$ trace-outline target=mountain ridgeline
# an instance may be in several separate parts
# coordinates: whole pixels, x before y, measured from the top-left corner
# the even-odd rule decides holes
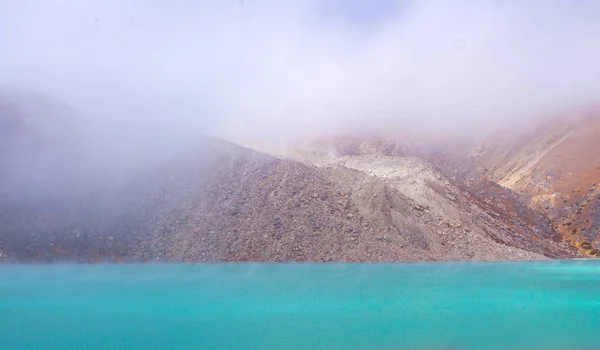
[[[122,152],[103,152],[103,143],[90,143],[83,114],[63,103],[40,95],[1,93],[0,101],[0,261],[11,262],[187,261],[191,262],[240,261],[305,261],[326,262],[490,260],[526,260],[577,257],[584,253],[579,242],[592,231],[568,215],[555,215],[531,204],[517,186],[509,186],[490,171],[483,158],[492,148],[460,160],[461,167],[468,163],[470,168],[457,176],[458,163],[447,164],[409,142],[372,137],[332,138],[284,157],[275,157],[224,141],[202,136],[195,144],[164,156],[146,157],[143,161],[123,156]],[[579,197],[569,194],[568,200],[578,204],[582,214],[592,211],[596,183],[579,188]],[[577,235],[565,239],[565,219],[578,229]],[[591,245],[598,243],[595,235],[587,241]],[[506,158],[489,156],[492,162]]]

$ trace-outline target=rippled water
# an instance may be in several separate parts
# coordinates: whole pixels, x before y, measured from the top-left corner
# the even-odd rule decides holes
[[[600,263],[591,261],[542,263],[356,264],[289,265],[285,264],[159,265],[86,265],[0,266],[0,349],[449,349],[600,349]]]

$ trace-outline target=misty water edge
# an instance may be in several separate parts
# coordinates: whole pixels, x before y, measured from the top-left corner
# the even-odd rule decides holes
[[[570,261],[566,262],[492,263],[368,264],[250,264],[62,265],[6,265],[0,267],[0,336],[2,349],[280,349],[589,349],[600,347],[600,263],[593,261]]]

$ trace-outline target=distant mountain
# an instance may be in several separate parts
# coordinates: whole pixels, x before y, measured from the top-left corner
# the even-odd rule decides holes
[[[589,255],[600,256],[600,108],[592,108],[568,115],[564,115],[545,121],[537,127],[523,132],[499,133],[489,138],[478,146],[471,155],[474,167],[481,176],[513,190],[522,195],[530,207],[552,219],[554,227],[567,241]]]
[[[30,208],[39,207],[45,202],[50,206],[62,205],[63,201],[72,202],[66,198],[73,198],[77,190],[81,187],[78,181],[79,177],[72,170],[72,164],[80,163],[83,155],[77,145],[77,135],[74,131],[75,122],[74,111],[65,105],[41,95],[10,91],[0,95],[0,155],[0,242],[5,239],[14,219],[9,213],[14,209],[23,206]],[[55,198],[57,203],[49,203],[47,198]],[[4,250],[1,242],[0,251]]]
[[[77,125],[78,114],[60,104],[46,104],[47,114],[36,99],[7,99],[0,96],[5,101],[0,120],[5,120],[1,149],[4,196],[0,197],[0,260],[13,261],[275,261],[428,261],[451,260],[520,260],[573,257],[578,255],[563,244],[545,217],[518,203],[511,192],[492,182],[485,186],[469,188],[467,183],[446,176],[423,158],[414,156],[414,144],[374,138],[349,138],[321,143],[287,158],[278,158],[216,139],[204,138],[196,145],[172,155],[132,166],[125,173],[103,158],[96,148],[89,148]],[[45,121],[31,128],[37,119]],[[29,104],[38,106],[35,114]]]

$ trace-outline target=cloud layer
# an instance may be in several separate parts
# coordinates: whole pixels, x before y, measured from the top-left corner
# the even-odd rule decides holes
[[[244,143],[281,141],[295,135],[336,130],[346,127],[390,127],[427,129],[434,133],[465,132],[578,107],[597,100],[600,96],[600,4],[592,0],[504,1],[482,0],[373,2],[322,0],[291,1],[259,0],[188,1],[126,0],[87,1],[65,0],[24,0],[0,2],[0,84],[23,86],[55,95],[108,123],[144,130],[159,130],[177,138],[192,137],[200,132],[224,135]]]

